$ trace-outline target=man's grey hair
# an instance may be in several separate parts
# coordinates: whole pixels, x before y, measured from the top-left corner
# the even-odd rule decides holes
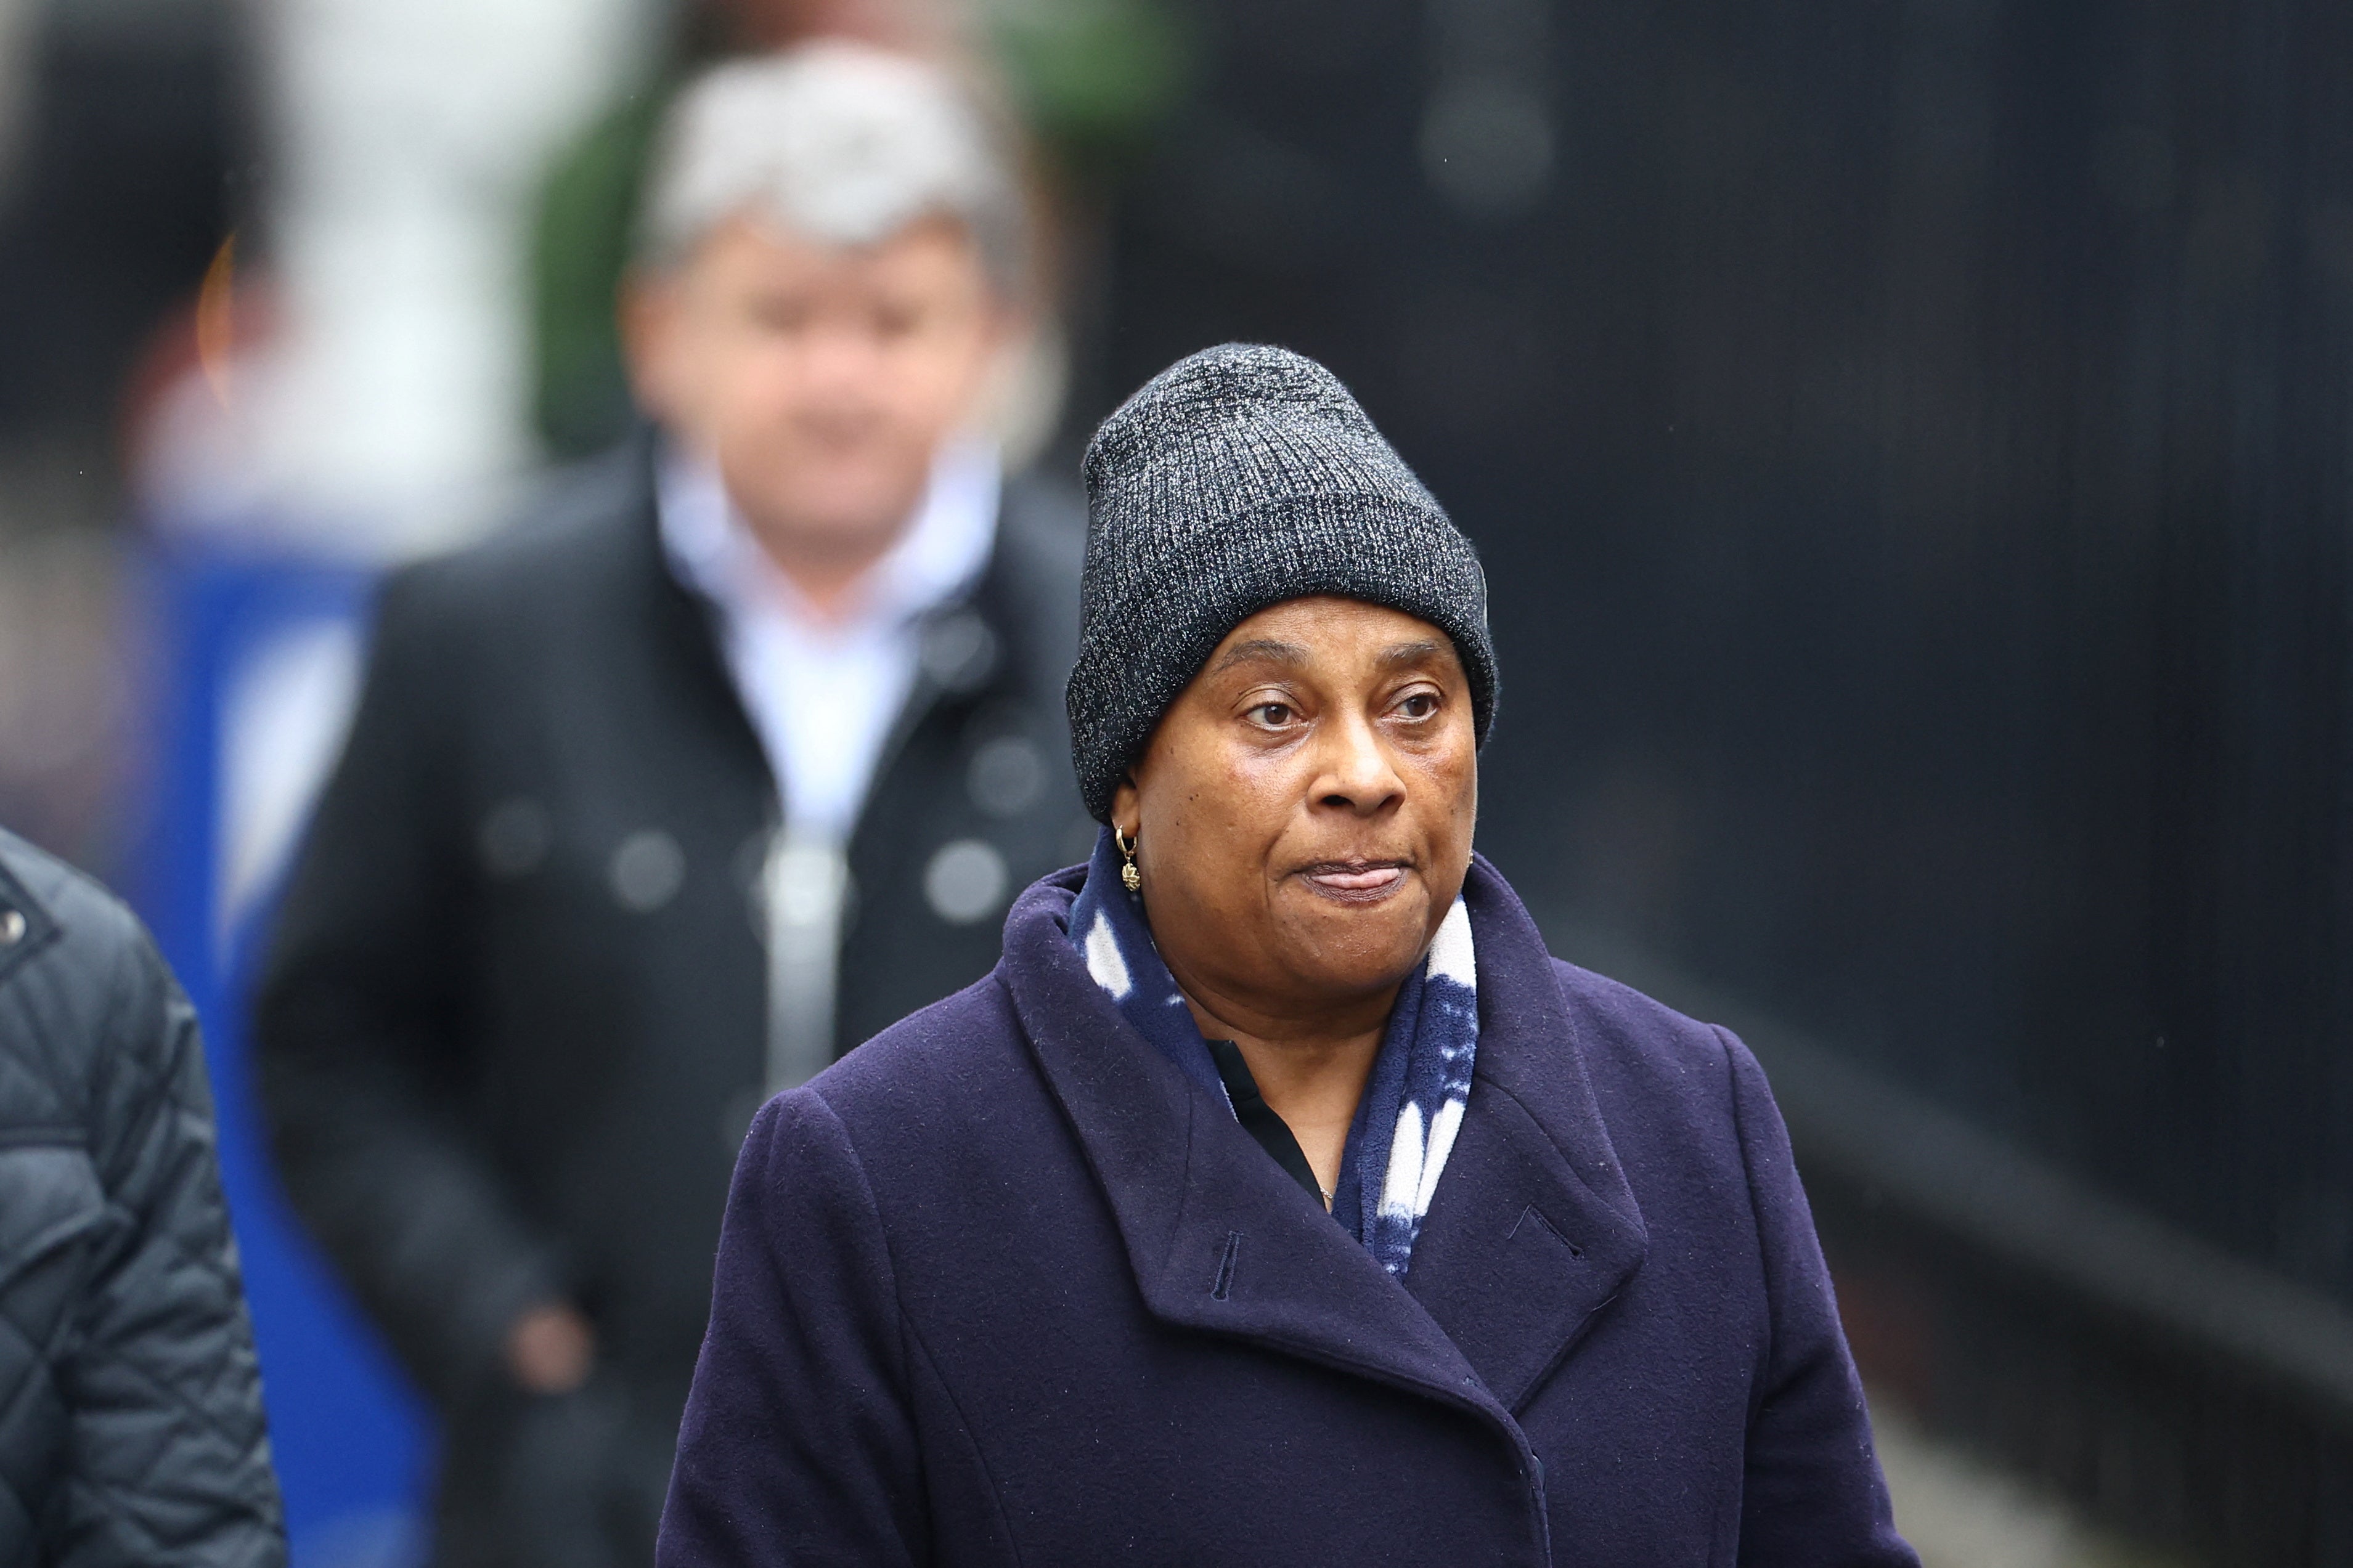
[[[1006,142],[971,95],[944,69],[855,42],[826,41],[713,67],[685,88],[670,110],[646,191],[638,239],[638,261],[658,268],[675,265],[717,226],[737,216],[763,216],[799,237],[848,248],[876,246],[925,218],[948,217],[967,229],[993,286],[1008,298],[1020,298],[1029,279],[1028,212]]]

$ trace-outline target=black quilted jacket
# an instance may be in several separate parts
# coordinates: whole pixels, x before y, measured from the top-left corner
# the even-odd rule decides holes
[[[275,1568],[285,1562],[280,1503],[262,1415],[258,1366],[215,1157],[211,1101],[194,1012],[134,917],[92,882],[0,831],[0,1568],[112,1568],[116,1564]]]

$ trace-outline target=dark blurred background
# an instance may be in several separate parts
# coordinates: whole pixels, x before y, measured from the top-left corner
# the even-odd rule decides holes
[[[1281,342],[1329,362],[1482,546],[1506,675],[1480,841],[1537,906],[1557,950],[1746,1029],[1783,1097],[1883,1423],[1896,1430],[1899,1514],[1928,1549],[1936,1510],[2010,1522],[2009,1544],[1927,1550],[1932,1562],[2344,1563],[2353,1560],[2353,8],[2310,0],[1828,0],[1798,9],[1696,0],[1627,8],[1522,0],[998,0],[978,16],[1041,140],[1062,218],[1070,298],[1058,454],[1132,387],[1180,353],[1230,337]],[[180,408],[203,340],[269,339],[311,287],[285,238],[335,201],[290,188],[286,78],[321,49],[223,0],[0,0],[0,818],[147,897],[181,967],[235,968],[188,884],[226,878],[219,769],[190,763],[192,618],[174,596],[212,555],[313,554],[356,573],[441,536],[352,514],[301,483],[227,485],[241,461],[293,473],[263,437],[189,433]],[[602,0],[606,48],[468,190],[519,258],[544,174],[681,31]],[[526,371],[467,384],[513,435],[447,458],[447,491],[490,495],[533,461]],[[529,285],[518,262],[468,273],[523,332]],[[216,265],[232,229],[276,274]],[[224,526],[271,511],[318,525]]]

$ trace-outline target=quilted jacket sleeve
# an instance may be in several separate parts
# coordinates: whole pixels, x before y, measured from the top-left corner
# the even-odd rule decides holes
[[[124,913],[125,938],[89,977],[110,998],[109,1023],[93,1053],[90,1154],[105,1200],[106,1224],[89,1273],[77,1330],[58,1377],[69,1419],[55,1543],[58,1568],[127,1568],[132,1564],[269,1568],[285,1561],[280,1503],[261,1405],[259,1368],[216,1159],[212,1105],[195,1014],[156,952]]]

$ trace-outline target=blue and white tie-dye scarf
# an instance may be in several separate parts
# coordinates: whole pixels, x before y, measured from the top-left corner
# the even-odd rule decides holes
[[[1473,946],[1467,908],[1459,897],[1434,938],[1427,960],[1402,984],[1345,1146],[1332,1212],[1392,1275],[1401,1279],[1460,1127],[1472,1080],[1478,1029]],[[1232,1109],[1211,1054],[1150,935],[1139,896],[1126,892],[1120,877],[1122,862],[1107,828],[1100,835],[1083,886],[1071,912],[1069,931],[1092,976],[1140,1033],[1201,1088]]]

